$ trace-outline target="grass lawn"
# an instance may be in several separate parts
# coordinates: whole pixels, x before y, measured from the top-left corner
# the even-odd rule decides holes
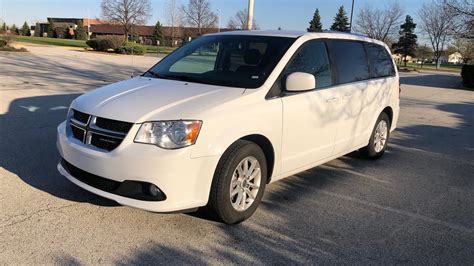
[[[40,37],[20,36],[16,36],[16,41],[37,44],[53,45],[57,46],[61,46],[78,47],[83,48],[88,47],[85,41],[83,40],[74,40],[66,39],[52,38]]]
[[[176,47],[160,46],[145,45],[147,49],[147,53],[157,53],[158,49],[160,54],[168,54],[172,52],[176,49]]]
[[[407,63],[407,68],[410,69],[414,69],[420,71],[426,70],[427,71],[439,71],[455,73],[460,73],[462,68],[462,65],[446,65],[442,64],[439,69],[436,69],[436,65],[432,64],[424,64],[422,68],[420,64],[411,63]],[[399,65],[400,68],[404,68],[403,63]]]
[[[16,36],[16,41],[36,44],[40,44],[60,46],[64,46],[84,48],[88,47],[85,40],[75,40],[55,38],[40,37],[20,36]],[[145,45],[147,49],[147,53],[158,53],[158,49],[160,54],[168,54],[175,50],[175,47],[159,46]]]

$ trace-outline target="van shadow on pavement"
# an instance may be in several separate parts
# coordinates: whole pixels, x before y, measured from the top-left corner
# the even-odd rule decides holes
[[[62,95],[41,96],[17,99],[11,102],[7,113],[0,115],[0,166],[17,176],[31,186],[63,199],[81,202],[87,201],[93,204],[108,206],[116,206],[115,202],[96,196],[78,187],[59,174],[56,167],[59,160],[59,154],[56,148],[56,128],[66,117],[69,106],[72,100],[81,94],[66,94]]]

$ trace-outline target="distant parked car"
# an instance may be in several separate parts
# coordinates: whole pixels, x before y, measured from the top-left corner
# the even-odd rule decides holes
[[[399,78],[388,47],[382,42],[360,36],[342,33],[311,33],[276,31],[238,31],[203,36],[176,50],[141,76],[113,84],[82,95],[72,102],[67,118],[58,128],[58,148],[62,158],[58,166],[60,173],[82,188],[125,205],[156,212],[172,212],[204,207],[220,220],[229,224],[241,222],[252,215],[261,201],[266,185],[357,150],[368,158],[377,159],[385,153],[391,130],[395,130],[399,114]]]

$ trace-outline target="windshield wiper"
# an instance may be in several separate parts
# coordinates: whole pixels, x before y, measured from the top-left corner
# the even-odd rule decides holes
[[[182,81],[192,82],[201,83],[206,83],[202,80],[204,79],[193,77],[194,76],[182,75],[166,75],[164,76],[160,76],[159,78],[175,80]]]
[[[155,78],[160,78],[160,75],[158,73],[151,71],[153,70],[148,70],[144,73],[149,73],[150,74]]]
[[[202,78],[199,78],[187,75],[181,74],[174,74],[162,75],[150,70],[149,70],[144,73],[148,73],[151,74],[154,78],[163,79],[175,80],[179,81],[190,82],[207,84],[216,85],[215,83],[217,82],[213,81]]]

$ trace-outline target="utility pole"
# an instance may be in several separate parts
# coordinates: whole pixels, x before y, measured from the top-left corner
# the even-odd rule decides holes
[[[248,0],[248,9],[247,24],[247,28],[248,30],[252,30],[253,26],[252,24],[253,22],[254,4],[254,0]]]
[[[351,14],[350,19],[350,25],[349,32],[351,32],[352,28],[353,13],[354,7],[354,0],[352,0]]]
[[[218,33],[220,33],[221,25],[221,10],[219,9],[217,9],[218,13]]]

